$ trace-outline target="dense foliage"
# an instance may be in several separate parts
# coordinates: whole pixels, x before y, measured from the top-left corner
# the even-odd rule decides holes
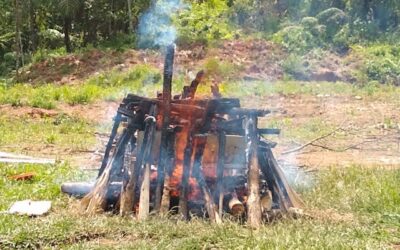
[[[282,44],[291,52],[302,54],[316,47],[333,48],[338,51],[346,51],[351,44],[375,41],[397,42],[400,32],[398,27],[400,19],[400,2],[396,0],[236,0],[214,0],[194,1],[186,0],[182,8],[170,15],[177,30],[177,42],[186,44],[196,42],[207,44],[218,40],[255,35],[273,39]],[[169,0],[148,1],[144,0],[33,0],[0,0],[0,76],[32,60],[32,55],[43,55],[46,51],[63,48],[65,54],[80,48],[103,45],[116,47],[135,46],[139,20],[149,7],[156,2]]]

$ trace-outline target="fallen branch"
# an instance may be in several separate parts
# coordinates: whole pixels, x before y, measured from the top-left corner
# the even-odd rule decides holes
[[[330,136],[336,133],[337,131],[342,130],[342,127],[340,127],[324,135],[314,139],[308,142],[307,143],[300,146],[291,150],[286,151],[281,154],[283,155],[290,154],[301,150],[308,146],[312,145],[314,143]]]
[[[40,164],[55,164],[56,160],[54,159],[37,158],[23,155],[12,154],[10,153],[0,152],[0,163],[21,163]]]

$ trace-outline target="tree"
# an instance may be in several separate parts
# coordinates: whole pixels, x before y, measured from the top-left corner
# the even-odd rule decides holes
[[[22,52],[21,33],[21,5],[20,0],[15,0],[15,5],[14,9],[15,13],[15,43],[16,63],[16,78],[18,81],[19,77],[19,71],[20,63]]]
[[[133,21],[132,17],[132,13],[131,0],[127,0],[127,4],[128,10],[127,8],[128,13],[128,15],[129,21],[128,19],[129,25],[129,32],[134,32]]]
[[[59,9],[60,9],[63,20],[64,43],[67,52],[70,53],[72,52],[71,38],[70,37],[72,30],[72,21],[74,17],[80,6],[80,1],[78,0],[59,0],[58,3]]]

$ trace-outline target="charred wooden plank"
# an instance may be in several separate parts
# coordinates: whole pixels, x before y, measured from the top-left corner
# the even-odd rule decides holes
[[[123,116],[119,113],[117,113],[117,114],[115,117],[113,126],[110,137],[107,144],[101,166],[99,170],[98,177],[99,177],[103,174],[104,170],[106,167],[109,160],[109,156],[112,148],[112,145],[114,141],[117,134],[118,129],[121,122],[121,116]]]
[[[248,169],[248,198],[247,202],[248,210],[248,216],[247,220],[248,224],[251,228],[260,228],[262,221],[262,213],[260,201],[260,184],[259,186],[260,179],[258,155],[258,136],[256,132],[257,122],[257,117],[255,113],[247,117],[246,128],[246,137],[248,141],[247,143],[248,147],[246,149],[247,153]]]
[[[264,129],[258,129],[258,133],[260,134],[275,135],[279,135],[281,131],[280,129],[266,128],[262,128]]]
[[[155,120],[154,116],[147,116],[146,119],[146,125],[142,145],[140,149],[138,149],[138,154],[136,158],[136,161],[131,172],[128,180],[124,180],[121,190],[120,207],[120,214],[125,215],[131,213],[133,209],[135,202],[135,191],[138,181],[140,174],[140,170],[144,161],[145,163],[149,162],[149,158],[151,151],[152,143],[154,138],[155,130]],[[151,115],[155,115],[156,111],[156,107],[154,104],[151,111]]]
[[[159,163],[157,169],[157,183],[155,199],[155,207],[156,211],[159,211],[161,204],[163,187],[164,185],[165,172],[165,168],[167,164],[168,146],[168,127],[170,126],[171,104],[172,95],[171,92],[172,88],[173,66],[175,50],[175,45],[171,45],[166,48],[166,53],[164,65],[163,86],[162,102],[163,106],[159,108],[162,113],[161,141],[160,150]]]
[[[170,180],[173,169],[173,167],[175,164],[175,131],[169,131],[168,137],[167,139],[168,143],[167,148],[167,159],[165,162],[165,173],[162,194],[161,202],[159,210],[160,214],[163,215],[167,214],[169,210],[170,204],[170,190],[171,192],[170,184]]]
[[[128,124],[127,128],[125,128],[118,142],[113,156],[111,160],[107,165],[101,176],[97,180],[95,186],[92,191],[83,198],[81,202],[82,208],[85,211],[90,214],[96,213],[100,211],[104,211],[107,206],[107,192],[110,182],[111,177],[112,179],[111,173],[115,172],[115,169],[120,169],[122,165],[123,158],[127,145],[131,139],[137,127],[136,119],[132,119]]]
[[[224,131],[220,131],[218,134],[218,152],[217,173],[217,190],[216,195],[218,198],[218,208],[219,216],[222,217],[223,207],[223,199],[224,195],[223,184],[224,171],[225,159],[225,151],[226,139],[226,135]]]
[[[233,109],[229,110],[229,114],[236,115],[254,116],[264,116],[272,112],[269,110],[254,109],[238,108],[231,108]]]
[[[193,169],[192,175],[195,177],[203,195],[204,200],[207,212],[211,221],[219,224],[222,223],[221,217],[218,212],[216,208],[215,204],[210,191],[201,170],[202,158],[206,144],[206,136],[196,136],[196,149],[194,158]]]
[[[188,219],[189,214],[188,213],[188,195],[189,179],[191,163],[191,159],[193,150],[193,132],[189,130],[187,138],[187,142],[184,153],[183,166],[183,171],[180,190],[179,203],[179,211],[180,215],[185,219]]]

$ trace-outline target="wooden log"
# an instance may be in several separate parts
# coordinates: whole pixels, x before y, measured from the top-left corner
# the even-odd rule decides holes
[[[230,214],[234,216],[235,217],[239,217],[243,216],[245,212],[245,208],[242,202],[240,202],[237,196],[236,192],[234,192],[232,193],[232,197],[230,200],[228,204],[230,210]]]
[[[206,136],[196,136],[196,150],[194,158],[193,169],[193,175],[196,179],[202,193],[205,204],[206,210],[208,214],[211,221],[218,224],[222,224],[222,220],[218,212],[210,191],[201,170],[201,164],[205,146],[206,144]]]
[[[110,182],[111,174],[115,168],[120,168],[122,163],[124,154],[125,152],[126,146],[130,140],[132,135],[136,128],[134,123],[130,123],[126,129],[125,128],[123,132],[118,143],[113,157],[105,169],[102,174],[97,180],[95,186],[89,194],[88,194],[82,199],[81,204],[82,210],[90,214],[98,213],[105,210],[107,205],[106,198],[108,187]]]
[[[218,152],[217,173],[217,190],[216,195],[218,198],[218,206],[219,216],[222,217],[223,209],[223,199],[224,195],[223,184],[224,171],[225,157],[225,153],[226,137],[225,132],[221,131],[218,134]]]
[[[211,221],[215,223],[220,224],[222,223],[222,220],[217,210],[213,200],[211,194],[202,174],[199,174],[197,180],[201,189],[204,199],[206,207],[207,212]]]
[[[262,222],[262,214],[260,200],[260,189],[259,185],[260,179],[258,156],[258,137],[256,132],[257,122],[257,118],[255,115],[251,115],[247,117],[246,132],[246,138],[248,138],[248,142],[247,145],[249,145],[247,149],[248,155],[248,201],[247,199],[248,216],[247,220],[249,227],[255,229],[260,227]]]
[[[268,190],[266,194],[264,194],[261,198],[261,204],[262,212],[264,213],[272,210],[272,205],[273,203],[272,198],[272,194],[270,190]]]
[[[141,220],[145,220],[148,218],[150,209],[149,203],[150,197],[150,164],[146,163],[144,169],[143,174],[143,178],[141,187],[140,192],[140,199],[139,204],[138,219]]]
[[[120,203],[120,214],[121,216],[125,216],[129,215],[134,212],[133,211],[134,198],[135,186],[135,182],[130,180],[133,179],[137,179],[139,174],[135,174],[140,171],[135,167],[135,162],[130,162],[127,167],[126,165],[124,176],[121,188]],[[136,160],[137,162],[139,157],[139,161],[141,161],[140,156],[138,157],[137,155]]]
[[[173,169],[173,167],[175,164],[175,132],[171,131],[169,134],[167,139],[168,141],[167,150],[168,148],[168,161],[166,162],[165,169],[164,183],[163,186],[162,197],[161,201],[160,210],[159,210],[161,215],[165,215],[169,212],[170,202],[170,190],[171,192],[170,184],[170,180]]]
[[[188,211],[188,197],[189,179],[191,163],[191,159],[193,150],[193,136],[191,131],[188,131],[188,135],[187,144],[184,152],[183,167],[183,171],[180,190],[179,203],[179,214],[181,215],[183,219],[188,219],[189,214]]]
[[[121,189],[120,204],[120,215],[124,216],[129,214],[133,212],[133,208],[135,203],[135,191],[138,181],[140,175],[140,171],[144,161],[145,163],[149,161],[149,156],[151,152],[151,148],[153,143],[155,131],[155,126],[156,122],[154,116],[150,116],[146,118],[146,123],[142,145],[140,149],[138,149],[138,153],[135,164],[132,164],[133,170],[131,167],[129,178],[125,178],[122,185]],[[156,111],[156,107],[154,104],[151,110],[151,115],[155,115]]]
[[[172,44],[166,48],[166,53],[164,65],[163,93],[162,97],[163,101],[162,110],[160,107],[160,111],[162,114],[161,143],[160,148],[159,163],[157,169],[157,183],[155,197],[155,211],[159,211],[161,206],[162,199],[162,195],[165,179],[165,168],[167,164],[168,146],[168,128],[170,124],[171,106],[172,93],[171,95],[172,87],[173,68],[175,49],[175,45]]]
[[[283,172],[276,161],[271,149],[263,149],[264,152],[261,153],[259,159],[260,165],[264,176],[266,176],[266,180],[272,192],[273,199],[279,203],[281,210],[288,212],[291,207],[301,208],[304,206],[303,202],[294,190],[290,186],[287,181]]]
[[[109,160],[109,156],[112,148],[112,145],[117,134],[118,129],[121,121],[121,114],[119,113],[117,113],[116,117],[115,117],[113,126],[112,131],[107,144],[101,166],[99,170],[98,177],[100,177],[106,167]]]

